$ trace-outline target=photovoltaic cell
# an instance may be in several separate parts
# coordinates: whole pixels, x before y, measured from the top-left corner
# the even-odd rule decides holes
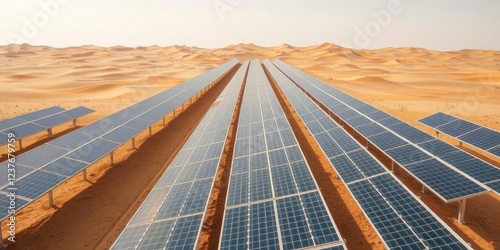
[[[7,134],[11,133],[15,135],[15,137],[19,139],[45,130],[47,128],[33,123],[26,123],[12,128],[7,129],[3,131],[6,135]]]
[[[18,196],[13,195],[15,196],[10,195],[10,192],[5,193],[7,194],[0,193],[0,206],[5,209],[0,209],[0,215],[3,219],[10,216],[9,212],[11,205],[11,203],[15,197],[15,204],[12,204],[13,206],[11,207],[15,207],[16,211],[23,207],[27,204],[29,203],[29,201]]]
[[[437,127],[443,125],[452,121],[456,120],[457,118],[454,117],[446,114],[444,113],[439,112],[431,116],[421,119],[420,122],[427,125],[431,127]]]
[[[48,172],[55,173],[61,175],[70,177],[86,168],[87,164],[77,161],[66,158],[60,158],[50,163],[41,168],[41,170]]]
[[[49,128],[69,121],[73,119],[72,118],[62,113],[59,114],[51,115],[51,116],[37,120],[34,121],[35,124],[45,128]],[[39,131],[43,131],[43,128],[42,130]]]
[[[36,171],[20,179],[16,180],[16,186],[23,188],[18,188],[16,193],[17,195],[31,199],[35,199],[44,194],[55,186],[62,182],[67,178],[64,176],[58,175],[42,171]],[[8,192],[7,188],[4,188],[3,191]]]
[[[440,162],[434,159],[429,159],[429,160],[418,162],[405,167],[415,176],[428,186],[434,190],[446,200],[454,199],[457,197],[464,197],[484,192],[484,188],[475,183],[470,181],[469,179],[445,166]]]
[[[459,136],[480,128],[480,126],[466,121],[464,120],[458,119],[437,127],[435,128],[445,133],[454,137],[458,137]]]

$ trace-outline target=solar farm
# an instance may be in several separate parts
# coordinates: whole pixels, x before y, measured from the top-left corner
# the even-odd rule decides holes
[[[500,193],[500,169],[498,165],[462,147],[463,143],[482,153],[495,157],[500,157],[500,132],[443,112],[420,118],[419,122],[434,132],[426,132],[336,88],[281,60],[244,60],[232,59],[191,79],[105,117],[77,127],[77,119],[95,111],[83,106],[68,110],[55,106],[0,121],[0,139],[4,146],[13,137],[20,152],[13,161],[0,162],[0,171],[9,175],[0,174],[0,207],[9,207],[14,192],[16,211],[29,218],[32,206],[45,206],[49,209],[72,209],[57,206],[57,191],[68,187],[76,177],[88,182],[88,169],[98,163],[110,165],[116,171],[123,171],[114,153],[127,147],[130,158],[166,127],[183,125],[181,121],[203,98],[213,97],[192,128],[185,127],[186,134],[181,141],[171,141],[177,147],[166,156],[168,162],[149,177],[151,184],[144,186],[140,196],[131,198],[127,208],[95,248],[108,249],[348,249],[350,244],[360,239],[350,234],[340,210],[346,206],[341,198],[330,199],[332,193],[342,192],[356,206],[345,209],[346,213],[358,212],[385,249],[473,249],[470,240],[461,230],[468,225],[468,205],[480,196],[499,197]],[[46,131],[49,138],[39,145],[23,150],[22,139]],[[71,121],[75,129],[65,134],[54,134],[52,128]],[[7,210],[0,210],[0,219],[7,222],[12,213]],[[438,206],[453,208],[454,214],[442,214]],[[441,138],[441,134],[459,141],[458,147]],[[125,179],[117,189],[128,190]],[[2,238],[6,237],[7,228],[2,228]],[[323,178],[332,178],[327,186]],[[88,214],[96,208],[88,207]],[[157,148],[167,147],[158,143]]]

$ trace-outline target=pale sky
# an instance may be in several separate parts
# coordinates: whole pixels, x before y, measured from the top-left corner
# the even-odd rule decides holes
[[[500,0],[494,0],[360,0],[164,0],[0,0],[0,45],[15,43],[24,43],[62,47],[85,45],[112,46],[186,45],[208,48],[223,47],[231,44],[252,43],[263,46],[275,46],[285,43],[298,46],[306,46],[329,42],[348,47],[363,48],[404,47],[408,46],[439,50],[476,49],[489,49],[500,50]]]

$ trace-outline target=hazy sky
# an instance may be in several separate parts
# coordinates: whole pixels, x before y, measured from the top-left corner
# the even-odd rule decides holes
[[[0,45],[25,42],[30,44],[63,47],[88,44],[103,46],[123,45],[127,46],[168,45],[186,45],[211,48],[240,43],[253,43],[264,46],[275,46],[285,43],[301,46],[330,42],[348,47],[371,48],[414,46],[440,50],[473,49],[491,49],[500,50],[500,0],[442,0],[438,1],[424,0],[254,0],[103,0],[0,0]]]

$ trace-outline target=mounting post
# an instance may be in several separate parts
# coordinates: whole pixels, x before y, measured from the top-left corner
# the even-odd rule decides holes
[[[166,124],[165,116],[164,118],[163,116],[162,123],[163,121],[163,126],[167,125]]]
[[[76,119],[73,119],[73,127],[76,127]]]
[[[174,109],[173,114],[174,117],[176,117],[176,109]]]
[[[439,138],[439,133],[440,135],[439,131],[435,131],[436,133],[436,138]]]
[[[132,149],[136,149],[136,145],[135,138],[134,136],[131,141],[132,141]]]
[[[19,138],[19,147],[21,151],[23,149],[22,140],[23,139]]]
[[[88,181],[86,169],[83,169],[82,173],[83,179],[84,181]]]
[[[466,199],[463,199],[459,201],[459,208],[458,221],[460,224],[464,224],[465,223],[464,219],[466,206]]]
[[[149,136],[152,136],[152,126],[150,126],[149,129]]]
[[[426,189],[425,185],[422,185],[422,189],[421,192],[425,194],[427,193],[427,189]]]
[[[53,194],[52,190],[51,190],[48,192],[49,204],[50,207],[54,207]]]
[[[111,151],[110,154],[110,164],[113,165],[114,165],[114,151]]]
[[[52,129],[53,128],[49,128],[47,129],[48,137],[49,138],[51,138],[53,136]]]
[[[459,141],[459,148],[462,149],[463,149],[463,146],[462,143],[463,145],[462,141]]]
[[[394,173],[395,164],[393,160],[391,163],[391,172]]]

